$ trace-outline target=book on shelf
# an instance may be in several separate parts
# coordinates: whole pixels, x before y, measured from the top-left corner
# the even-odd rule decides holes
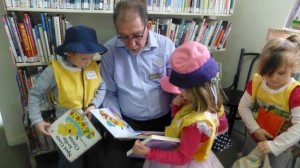
[[[44,15],[45,14],[41,12],[40,14],[42,25],[43,32],[45,44],[46,50],[45,49],[46,53],[45,55],[49,57],[49,58],[47,59],[50,61],[51,59],[49,59],[50,57],[51,58],[51,56],[49,43],[49,39],[47,31],[46,22]],[[40,35],[42,36],[41,33]]]
[[[224,33],[223,34],[218,44],[217,43],[217,48],[219,49],[223,48],[224,43],[225,45],[225,41],[226,41],[231,29],[231,21],[225,21],[221,24],[223,24]]]
[[[90,121],[86,116],[82,116],[82,111],[73,109],[66,112],[60,117],[52,123],[49,131],[54,141],[58,147],[69,161],[71,162],[80,156],[102,138]]]
[[[25,24],[21,22],[19,24],[18,22],[18,27],[20,32],[21,40],[22,38],[22,43],[24,51],[25,54],[28,59],[34,56],[32,49],[30,45],[29,39],[25,26]]]
[[[176,138],[169,137],[156,135],[152,135],[142,141],[143,144],[149,147],[158,149],[163,150],[173,150],[179,147],[180,139]],[[145,156],[136,155],[134,154],[132,149],[131,149],[126,153],[128,157],[137,157],[142,158]]]
[[[13,39],[10,33],[7,23],[6,17],[4,16],[2,16],[1,18],[2,20],[2,24],[3,22],[4,26],[9,42],[11,50],[11,52],[13,56],[13,60],[16,62],[22,62],[22,59],[20,55],[19,57],[16,51],[15,45],[14,44]]]
[[[19,33],[16,20],[15,21],[15,17],[11,16],[6,16],[7,21],[11,36],[12,36],[14,43],[15,41],[15,46],[18,56],[21,56],[22,60],[20,61],[25,62],[28,60],[26,59],[25,58],[25,57],[22,46],[21,41],[19,34]]]
[[[46,43],[45,35],[43,29],[42,24],[37,24],[36,26],[39,33],[39,36],[42,50],[41,48],[41,50],[43,53],[44,59],[43,57],[42,61],[47,62],[49,62],[49,60]]]
[[[37,60],[37,50],[35,42],[33,35],[32,28],[32,22],[30,17],[28,13],[24,13],[23,16],[24,16],[23,20],[25,29],[26,31],[29,44],[29,45],[31,49],[32,55],[28,57],[28,62],[36,62]]]
[[[136,131],[124,120],[119,116],[117,112],[116,112],[111,108],[99,108],[101,109],[97,109],[91,110],[91,112],[110,133],[117,139],[144,139],[154,134],[157,135],[164,135],[164,132],[154,131]]]

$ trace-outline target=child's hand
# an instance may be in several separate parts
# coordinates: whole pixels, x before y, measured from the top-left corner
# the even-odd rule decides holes
[[[255,137],[258,141],[265,141],[270,139],[274,139],[272,138],[274,137],[265,130],[261,128],[258,129],[253,133]]]
[[[267,141],[261,141],[263,142],[259,142],[257,145],[260,151],[264,154],[271,153],[272,152],[270,148],[267,143]]]
[[[137,140],[136,140],[134,145],[133,148],[133,153],[137,155],[146,155],[150,150],[150,148],[144,145],[141,141]]]
[[[50,136],[50,132],[49,134],[48,129],[49,129],[51,125],[48,123],[44,121],[41,122],[35,125],[35,127],[38,132],[43,134],[44,135]]]
[[[92,117],[92,113],[91,115],[90,110],[96,109],[97,108],[93,105],[91,106],[90,106],[87,108],[85,110],[82,115],[85,116],[86,115],[89,119],[90,121]]]
[[[174,105],[181,106],[186,103],[186,99],[181,95],[178,95],[174,98],[173,103]]]

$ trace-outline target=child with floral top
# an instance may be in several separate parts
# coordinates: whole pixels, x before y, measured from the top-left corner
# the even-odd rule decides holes
[[[239,113],[249,132],[247,135],[243,151],[243,154],[246,155],[257,146],[260,152],[264,154],[268,154],[269,161],[272,168],[278,168],[287,167],[290,155],[290,147],[291,147],[300,141],[300,83],[293,78],[292,75],[296,68],[299,57],[299,51],[297,43],[289,39],[279,38],[268,41],[264,47],[258,63],[258,71],[249,82],[239,105]]]

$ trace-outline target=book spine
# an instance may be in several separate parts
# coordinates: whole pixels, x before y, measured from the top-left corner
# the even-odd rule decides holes
[[[17,55],[16,51],[11,35],[8,27],[7,24],[5,16],[0,17],[2,18],[2,22],[4,25],[5,30],[9,41],[13,57],[14,62],[22,62],[22,59]]]
[[[24,75],[23,77],[23,73],[21,69],[18,69],[17,71],[20,81],[21,85],[21,89],[23,93],[25,101],[25,106],[23,107],[27,106],[28,98],[28,93],[26,87],[26,81]]]
[[[42,24],[43,32],[45,41],[46,49],[47,52],[46,57],[48,56],[49,58],[51,56],[50,51],[49,43],[48,40],[48,36],[46,26],[46,22],[44,17],[44,13],[40,13]]]
[[[20,33],[22,40],[22,41],[24,52],[28,59],[29,58],[33,56],[33,53],[32,53],[29,41],[25,27],[24,23],[18,23],[18,25]]]
[[[19,37],[14,34],[16,33],[14,29],[15,29],[15,27],[14,22],[10,19],[13,17],[7,16],[6,17],[6,22],[8,26],[12,39],[13,42],[16,50],[17,55],[22,58],[22,53],[23,55],[24,56],[22,48],[22,46],[19,47],[18,41],[21,41],[17,38]]]
[[[24,22],[25,20],[24,24],[28,34],[26,35],[28,35],[29,43],[32,49],[32,55],[33,53],[32,57],[31,57],[27,60],[30,62],[36,62],[37,54],[37,50],[33,36],[32,30],[32,26],[30,17],[28,13],[24,13]]]
[[[26,106],[26,103],[25,96],[23,91],[21,79],[18,73],[16,73],[16,78],[19,90],[21,102],[22,102],[22,105],[23,111]]]
[[[55,54],[55,43],[54,28],[53,23],[52,16],[49,16],[48,14],[47,19],[47,20],[49,28],[49,34],[50,38],[49,36],[50,42],[49,40],[50,44],[49,42],[50,46],[50,52],[52,56],[52,59],[56,59]]]
[[[224,48],[226,42],[228,37],[231,30],[231,27],[229,27],[229,29],[225,32],[224,36],[221,41],[219,45],[218,44],[218,48],[222,49],[223,48]]]
[[[19,31],[17,24],[17,23],[14,17],[10,17],[10,19],[12,26],[15,38],[17,41],[18,46],[22,60],[22,62],[27,62],[27,58],[24,53],[24,51],[22,45],[22,41],[20,36]]]
[[[44,32],[41,24],[38,24],[37,28],[38,26],[39,35],[43,51],[44,59],[45,62],[49,62],[47,50],[46,43],[44,35]]]
[[[5,0],[5,6],[8,7],[12,7],[12,1],[10,0]]]
[[[36,36],[37,46],[39,53],[39,60],[44,63],[45,63],[44,55],[44,51],[42,45],[40,35],[38,28],[38,25],[35,25],[34,27],[34,31]]]
[[[61,35],[60,29],[60,25],[59,16],[53,16],[54,30],[55,37],[56,43],[56,47],[62,44]]]

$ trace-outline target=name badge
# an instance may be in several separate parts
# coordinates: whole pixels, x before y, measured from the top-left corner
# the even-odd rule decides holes
[[[86,74],[86,76],[88,80],[93,79],[97,79],[97,75],[95,71],[87,71]]]
[[[156,73],[158,74],[151,74],[149,75],[149,79],[152,80],[157,79],[162,77],[162,74],[160,73]]]

